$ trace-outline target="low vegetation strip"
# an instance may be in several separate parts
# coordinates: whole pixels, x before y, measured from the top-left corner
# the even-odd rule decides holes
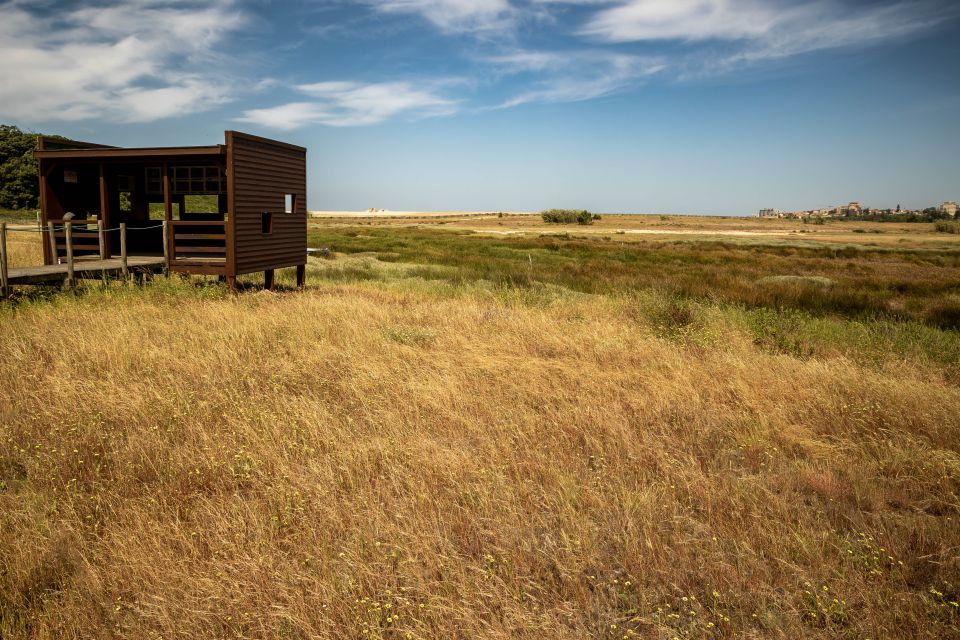
[[[769,245],[741,245],[725,242],[644,241],[568,236],[491,237],[473,233],[420,228],[318,227],[310,232],[311,246],[329,246],[343,253],[377,252],[386,260],[451,267],[446,277],[454,281],[488,281],[507,287],[525,287],[542,282],[592,294],[612,294],[632,292],[654,287],[684,298],[724,301],[752,308],[790,309],[821,317],[831,316],[868,319],[916,320],[941,328],[960,328],[960,251],[890,250],[851,246],[846,248]],[[834,283],[828,287],[809,285],[824,277]]]
[[[780,263],[776,253],[739,253],[708,247],[698,257],[682,243],[630,248],[542,239],[510,241],[413,230],[387,235],[365,228],[318,230],[335,259],[311,259],[306,293],[247,292],[232,298],[217,284],[159,279],[145,287],[88,285],[75,295],[38,292],[0,305],[0,531],[0,637],[194,637],[497,638],[950,637],[959,633],[960,531],[960,334],[911,317],[737,302],[721,288]],[[837,284],[786,283],[821,290],[843,287],[847,260],[915,283],[907,299],[918,305],[954,268],[949,261],[911,270],[909,253],[838,259],[813,252],[792,256],[794,269],[829,277]],[[716,270],[713,296],[670,287],[696,271]],[[666,285],[650,287],[646,253],[659,255]],[[581,256],[600,281],[572,268],[570,255]],[[292,274],[280,274],[280,287],[292,288]]]

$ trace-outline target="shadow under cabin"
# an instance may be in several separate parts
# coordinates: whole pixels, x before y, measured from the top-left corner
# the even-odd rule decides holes
[[[275,269],[296,267],[297,286],[304,285],[307,256],[306,148],[234,131],[226,131],[224,144],[208,146],[125,148],[40,136],[34,154],[39,163],[41,218],[45,229],[54,222],[54,241],[44,243],[44,264],[55,264],[66,254],[64,223],[73,225],[73,255],[114,257],[120,254],[120,224],[125,223],[127,252],[131,256],[167,256],[170,272],[217,275],[234,290],[237,275],[263,271],[266,288],[273,288]],[[106,230],[101,243],[91,239],[97,232],[81,225],[100,221]]]

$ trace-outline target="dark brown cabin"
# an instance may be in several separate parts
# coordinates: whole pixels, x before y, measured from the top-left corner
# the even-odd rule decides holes
[[[102,220],[107,232],[104,238],[104,252],[108,258],[119,254],[119,223],[126,223],[129,255],[167,255],[171,272],[218,275],[234,288],[237,275],[263,271],[267,287],[272,287],[275,268],[297,267],[298,286],[303,284],[307,254],[306,221],[306,148],[234,131],[225,131],[225,144],[193,147],[119,148],[39,136],[35,156],[39,162],[42,223],[61,223],[68,212],[76,219]],[[54,264],[64,252],[57,243],[44,243],[44,264]]]

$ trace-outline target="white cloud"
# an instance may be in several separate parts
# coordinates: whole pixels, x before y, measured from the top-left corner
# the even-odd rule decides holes
[[[531,76],[524,90],[500,104],[500,109],[535,102],[572,102],[588,100],[619,92],[636,85],[644,78],[664,70],[664,64],[660,59],[598,50],[561,52],[552,52],[520,50],[505,54],[488,57],[483,60],[507,74],[523,74]]]
[[[771,3],[758,0],[630,0],[601,10],[591,18],[582,30],[583,34],[614,42],[675,39],[700,40],[713,38],[728,39],[750,38],[764,35],[783,16]]]
[[[399,13],[420,15],[443,31],[451,33],[462,32],[482,32],[503,28],[510,25],[515,10],[507,0],[365,0],[379,11],[385,13]]]
[[[300,92],[315,99],[295,102],[268,108],[247,110],[238,120],[262,125],[283,130],[289,130],[312,124],[321,124],[331,126],[359,126],[375,124],[400,115],[419,117],[439,116],[452,114],[456,109],[456,102],[441,96],[439,92],[444,83],[436,82],[418,88],[407,82],[362,83],[352,82],[321,82],[294,87]]]
[[[611,43],[674,40],[693,42],[717,40],[739,43],[740,49],[727,62],[783,57],[823,49],[858,45],[901,36],[928,28],[957,13],[955,9],[933,1],[902,0],[882,3],[853,3],[840,0],[819,0],[797,4],[776,0],[622,0],[612,2],[595,13],[579,31],[583,35]],[[579,4],[597,4],[591,0],[580,0]]]
[[[217,0],[213,2],[142,0],[75,9],[32,11],[15,2],[0,6],[0,116],[19,120],[42,121],[95,119],[134,122],[150,121],[199,111],[229,100],[231,93],[215,51],[227,34],[243,26],[246,17],[228,0]]]

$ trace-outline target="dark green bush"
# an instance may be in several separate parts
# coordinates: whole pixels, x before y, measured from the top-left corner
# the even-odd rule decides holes
[[[576,223],[582,225],[588,225],[592,224],[594,219],[599,219],[599,217],[585,210],[563,209],[549,209],[541,213],[543,220],[548,223],[559,224],[569,224]]]
[[[954,221],[940,221],[935,224],[935,229],[937,232],[953,234],[960,234],[960,222]]]

